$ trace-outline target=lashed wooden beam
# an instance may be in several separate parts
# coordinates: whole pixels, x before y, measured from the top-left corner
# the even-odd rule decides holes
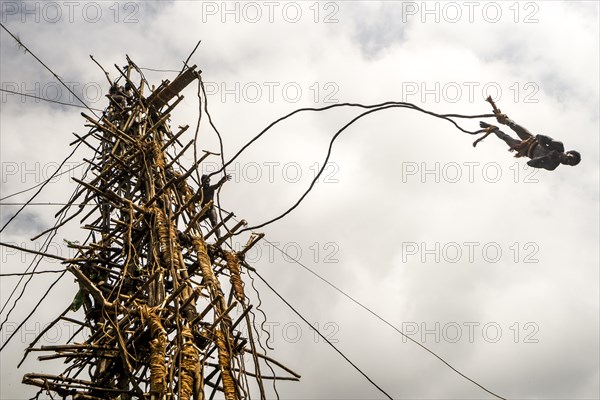
[[[180,92],[190,83],[197,78],[197,71],[195,71],[196,65],[194,65],[187,69],[174,80],[174,81],[163,87],[159,87],[149,98],[149,104],[157,109],[161,108]]]

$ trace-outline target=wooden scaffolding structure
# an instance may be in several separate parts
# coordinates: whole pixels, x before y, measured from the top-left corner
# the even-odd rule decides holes
[[[24,375],[23,382],[66,398],[98,400],[105,399],[212,399],[215,395],[230,400],[251,398],[251,391],[266,399],[264,380],[298,380],[300,376],[261,352],[258,331],[250,317],[252,307],[244,291],[243,274],[253,268],[244,261],[244,255],[263,235],[254,233],[240,253],[226,248],[225,242],[246,223],[242,220],[220,238],[215,234],[234,215],[230,212],[214,227],[204,221],[213,202],[203,205],[203,193],[198,181],[201,162],[212,153],[206,152],[187,169],[180,164],[181,156],[198,145],[193,139],[184,146],[180,140],[188,125],[173,132],[168,124],[172,111],[182,99],[181,90],[201,77],[195,66],[185,68],[172,82],[165,81],[153,91],[138,67],[127,57],[127,66],[119,69],[119,79],[113,81],[106,75],[111,85],[108,107],[98,119],[82,113],[91,130],[77,139],[95,150],[95,156],[88,162],[91,179],[74,179],[79,185],[68,206],[76,209],[66,220],[82,215],[81,224],[89,232],[86,241],[69,243],[78,253],[65,263],[78,282],[79,291],[73,302],[31,344],[25,352],[49,352],[38,359],[64,359],[68,367],[59,375],[31,373]],[[85,342],[75,342],[73,337],[61,345],[35,347],[43,334],[59,321],[68,321],[90,331]],[[85,314],[84,321],[69,315],[82,307]],[[261,368],[270,368],[271,373],[263,375]]]

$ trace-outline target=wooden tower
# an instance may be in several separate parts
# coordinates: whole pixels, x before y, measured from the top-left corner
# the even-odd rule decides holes
[[[201,76],[195,66],[187,67],[171,82],[166,81],[152,90],[139,68],[128,58],[127,67],[117,68],[121,77],[112,82],[108,107],[98,119],[82,113],[91,131],[77,139],[96,151],[89,161],[88,178],[75,179],[79,186],[67,207],[75,209],[67,219],[79,217],[88,235],[85,241],[68,243],[78,254],[65,262],[78,283],[79,290],[72,304],[47,327],[46,331],[59,321],[69,321],[88,333],[84,342],[75,342],[73,338],[60,345],[36,347],[44,330],[25,352],[43,352],[39,359],[64,359],[67,366],[63,373],[56,375],[28,373],[22,381],[64,398],[83,399],[211,399],[216,396],[230,400],[267,396],[264,381],[277,379],[298,380],[299,375],[267,356],[259,341],[244,283],[246,272],[253,269],[244,260],[244,253],[263,236],[253,233],[243,251],[237,252],[227,248],[227,240],[246,223],[242,220],[229,230],[224,225],[234,215],[230,213],[214,227],[206,218],[214,204],[204,202],[199,173],[201,162],[211,154],[207,152],[190,167],[184,168],[180,162],[183,153],[191,153],[198,144],[193,139],[184,146],[180,140],[189,126],[182,126],[174,133],[169,126],[170,113],[184,97],[178,93]],[[276,376],[274,369],[285,371],[285,376]],[[218,237],[219,229],[228,232]]]

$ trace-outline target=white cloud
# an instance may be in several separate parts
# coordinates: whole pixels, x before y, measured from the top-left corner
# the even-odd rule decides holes
[[[563,166],[553,172],[528,170],[493,136],[473,148],[474,137],[459,132],[451,124],[408,110],[389,110],[368,116],[344,132],[333,146],[331,182],[319,184],[289,217],[263,230],[270,241],[301,248],[303,262],[397,326],[433,329],[456,322],[464,335],[455,343],[426,334],[424,342],[464,373],[508,398],[594,398],[600,395],[598,376],[598,121],[598,4],[587,2],[498,3],[503,17],[495,24],[480,13],[487,3],[480,3],[469,23],[467,4],[457,3],[464,16],[458,23],[448,22],[448,2],[298,3],[303,16],[296,24],[279,3],[269,23],[267,5],[258,1],[262,19],[252,24],[253,9],[236,2],[241,18],[225,13],[223,2],[140,3],[116,16],[109,3],[103,4],[103,20],[92,24],[76,13],[74,22],[50,23],[3,13],[3,23],[65,80],[105,90],[99,97],[89,93],[86,98],[94,107],[104,108],[107,86],[102,72],[89,58],[90,53],[116,78],[113,64],[124,65],[126,52],[140,67],[178,69],[199,38],[203,41],[193,59],[210,85],[210,111],[225,140],[225,157],[231,157],[243,144],[274,119],[300,106],[327,105],[326,100],[370,103],[403,99],[433,111],[469,114],[490,113],[483,88],[500,89],[499,107],[533,132],[547,134],[582,152],[582,164],[574,168]],[[394,398],[481,398],[488,395],[446,368],[440,362],[303,269],[278,257],[268,262],[269,245],[262,244],[263,258],[255,263],[264,276],[312,322],[335,324],[339,347]],[[322,163],[328,141],[358,110],[298,114],[260,139],[240,158],[234,178],[222,191],[222,205],[253,224],[276,216],[292,204],[309,184],[315,162]],[[22,167],[62,160],[75,133],[85,132],[78,110],[3,94],[1,115],[2,197],[38,182],[45,174],[41,171],[26,175]],[[264,285],[258,284],[269,320],[302,327],[303,339],[291,344],[277,330],[274,356],[303,375],[302,383],[279,385],[282,398],[381,398],[379,393],[303,325]],[[1,32],[1,84],[51,96],[54,78]],[[52,370],[32,357],[20,371],[13,368],[28,342],[17,340],[1,353],[2,398],[29,398],[32,390],[19,384],[23,372]],[[2,241],[21,241],[50,225],[55,210],[39,206],[2,233]],[[48,322],[70,302],[76,288],[69,276],[33,320]],[[173,125],[195,125],[197,114],[196,88],[188,88],[172,120]],[[38,278],[29,290],[31,297],[11,317],[11,323],[23,318],[50,281]],[[66,199],[73,187],[63,178],[44,192],[44,202]],[[206,124],[201,131],[201,149],[218,150],[218,141]],[[499,342],[491,344],[481,327],[493,323],[503,329]],[[301,166],[302,178],[295,184],[283,170],[293,162]],[[2,272],[25,268],[13,256],[2,264]],[[5,301],[16,280],[3,277],[1,298]],[[172,79],[173,73],[145,71],[148,80]],[[252,163],[258,163],[262,176],[256,183],[248,182]],[[57,242],[80,235],[75,225],[56,237]],[[469,130],[479,129],[477,119],[460,121]],[[472,343],[467,338],[469,321],[477,323]],[[536,326],[538,343],[523,343]],[[271,184],[265,161],[276,163]],[[493,249],[501,248],[501,259],[491,263]],[[2,222],[14,208],[2,207]],[[4,179],[9,165],[19,168]],[[139,22],[122,23],[127,15]],[[338,23],[322,23],[327,15]],[[410,336],[421,341],[421,330]],[[470,243],[477,243],[469,260]],[[454,261],[456,247],[463,255]],[[525,16],[539,20],[525,24]],[[326,255],[338,262],[324,263]]]

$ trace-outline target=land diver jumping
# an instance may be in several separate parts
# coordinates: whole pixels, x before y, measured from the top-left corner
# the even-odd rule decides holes
[[[485,135],[475,141],[472,146],[474,146],[490,134],[494,133],[509,146],[509,151],[516,152],[515,157],[527,157],[531,159],[526,163],[533,168],[542,168],[551,171],[555,170],[560,164],[574,166],[580,163],[581,157],[579,152],[573,150],[565,152],[563,143],[555,140],[548,136],[542,135],[534,135],[526,129],[509,118],[498,109],[490,96],[486,99],[493,106],[494,114],[498,122],[511,128],[518,136],[519,140],[501,131],[499,127],[484,122],[480,122],[480,127],[484,129]]]

